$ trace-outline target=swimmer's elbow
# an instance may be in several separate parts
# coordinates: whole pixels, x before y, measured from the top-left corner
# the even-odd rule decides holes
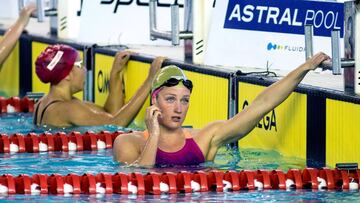
[[[129,165],[135,162],[137,159],[138,158],[137,153],[133,144],[127,140],[126,135],[122,135],[117,137],[114,142],[113,154],[114,158],[115,161],[123,163],[127,165]]]
[[[131,121],[131,120],[129,121],[125,115],[114,115],[116,116],[112,116],[109,120],[109,124],[116,125],[124,127],[127,127]]]
[[[129,154],[127,153],[122,150],[116,150],[118,151],[114,151],[114,160],[121,163],[128,165],[131,165],[135,163],[136,161],[137,160],[131,157],[127,155]]]

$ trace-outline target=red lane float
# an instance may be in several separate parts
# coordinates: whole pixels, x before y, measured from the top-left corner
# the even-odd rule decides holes
[[[31,178],[27,175],[20,175],[14,179],[15,181],[15,185],[16,193],[19,194],[31,194]]]
[[[69,174],[67,175],[63,178],[65,183],[68,184],[72,185],[73,189],[72,195],[73,194],[80,194],[81,192],[80,176],[79,176],[76,174]]]
[[[12,97],[7,99],[3,97],[0,97],[0,113],[11,113],[18,112],[16,113],[23,112],[34,112],[34,100],[27,97],[24,97],[20,99],[19,97]]]
[[[94,175],[88,173],[81,176],[74,174],[69,174],[64,176],[57,174],[45,175],[47,174],[36,174],[31,177],[25,174],[14,177],[8,174],[0,175],[0,194],[53,194],[60,195],[83,194],[110,194],[114,193],[126,195],[130,193],[140,195],[149,194],[158,195],[165,193],[173,194],[181,192],[189,193],[194,191],[203,192],[213,191],[216,192],[223,192],[227,186],[226,182],[232,186],[225,191],[232,191],[260,189],[255,182],[261,182],[263,189],[284,189],[284,177],[290,178],[294,178],[295,185],[294,189],[325,189],[320,187],[317,178],[321,178],[327,181],[327,189],[342,189],[346,190],[350,189],[359,190],[358,188],[352,188],[351,184],[359,184],[359,178],[360,170],[333,170],[325,168],[321,169],[306,168],[303,171],[291,169],[286,174],[281,171],[275,170],[271,171],[261,170],[252,171],[248,170],[239,172],[231,171],[224,172],[215,170],[206,172],[202,171],[191,172],[183,171],[177,173],[169,172],[161,173],[151,172],[144,174],[134,172],[129,174],[121,173],[110,174],[108,173],[101,173]],[[200,185],[197,191],[194,189],[194,182]],[[33,192],[37,189],[37,193]],[[302,182],[301,188],[299,188]]]
[[[81,151],[88,150],[92,151],[97,150],[111,148],[113,147],[113,143],[116,137],[124,133],[125,132],[117,131],[111,133],[107,131],[101,131],[100,133],[88,132],[83,134],[74,131],[67,134],[63,132],[58,132],[54,135],[46,132],[41,134],[31,133],[24,135],[18,133],[10,135],[4,134],[0,134],[0,153],[25,153],[23,152],[34,153],[52,151],[62,151],[66,152],[71,151]]]
[[[273,188],[271,189],[286,189],[286,176],[282,171],[278,170],[273,170],[271,173],[270,177],[271,179],[271,184]]]

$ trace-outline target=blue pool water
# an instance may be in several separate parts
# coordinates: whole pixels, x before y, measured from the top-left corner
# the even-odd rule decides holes
[[[55,173],[63,175],[74,173],[81,175],[85,173],[89,173],[96,174],[101,172],[105,172],[113,174],[120,171],[126,173],[137,171],[144,174],[150,171],[158,171],[156,172],[188,170],[188,171],[217,169],[222,170],[234,170],[239,171],[243,169],[268,169],[266,170],[279,169],[285,171],[291,168],[304,168],[305,160],[293,157],[285,157],[275,151],[268,151],[256,149],[251,149],[241,150],[222,147],[219,151],[213,163],[206,163],[200,166],[191,168],[158,168],[150,169],[127,167],[118,163],[113,161],[111,149],[93,152],[88,151],[69,153],[70,152],[34,153],[0,154],[0,175],[5,174],[11,174],[14,176],[21,174],[26,174],[31,175],[39,173],[46,174],[51,174]],[[271,202],[275,201],[282,202],[336,202],[340,201],[349,202],[355,202],[360,201],[360,195],[359,191],[354,192],[346,191],[322,191],[300,190],[285,191],[279,190],[266,190],[262,191],[247,191],[220,193],[213,192],[156,196],[152,195],[137,196],[133,195],[120,195],[116,194],[100,196],[94,195],[74,195],[70,196],[52,195],[39,196],[23,195],[18,195],[0,196],[0,201],[29,201],[38,202],[42,201],[51,202],[60,202],[89,201],[93,202],[134,201],[167,202],[192,202],[196,201],[207,202],[241,201],[246,202]],[[5,133],[9,135],[13,133],[18,132],[25,134],[31,132],[39,133],[44,132],[44,128],[34,128],[31,122],[31,114],[5,114],[0,116],[0,133]],[[130,130],[113,126],[97,126],[93,127],[86,127],[66,129],[45,128],[48,130],[54,132],[61,130],[66,132],[74,130],[83,132],[90,130],[97,132],[103,130],[113,131],[118,130]]]

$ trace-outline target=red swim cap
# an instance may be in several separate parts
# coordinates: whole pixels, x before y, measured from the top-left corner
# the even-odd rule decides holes
[[[58,44],[56,45],[51,45],[46,48],[38,57],[35,63],[36,67],[36,73],[40,80],[45,83],[49,83],[56,85],[69,74],[72,69],[75,62],[78,56],[77,50],[67,45]]]

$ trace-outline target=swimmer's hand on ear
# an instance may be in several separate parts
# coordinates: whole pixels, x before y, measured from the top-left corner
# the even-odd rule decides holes
[[[145,121],[148,131],[151,137],[152,136],[159,136],[160,134],[160,130],[158,118],[161,117],[161,112],[159,108],[155,104],[147,108],[146,112],[146,116]]]

